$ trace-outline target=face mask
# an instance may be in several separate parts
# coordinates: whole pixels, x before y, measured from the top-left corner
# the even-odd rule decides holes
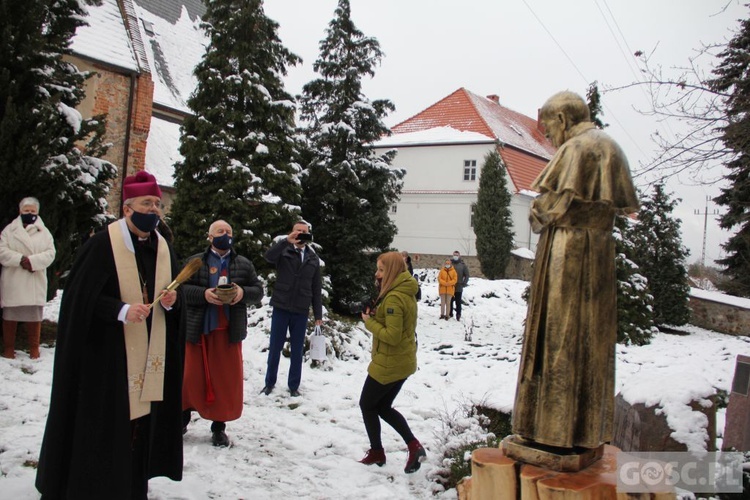
[[[444,267],[447,269],[448,269],[452,266],[450,264],[446,264]]]
[[[131,220],[137,229],[143,232],[148,233],[154,230],[157,226],[159,222],[159,218],[158,214],[154,213],[141,213],[134,210],[131,216]]]
[[[452,259],[455,263],[456,262],[461,258],[458,256],[453,256]]]
[[[28,225],[32,224],[37,220],[38,216],[39,215],[28,213],[26,214],[20,214],[22,222],[24,225]]]
[[[231,246],[233,241],[232,237],[228,234],[224,234],[220,236],[215,236],[212,241],[212,245],[216,248],[220,250],[228,250]]]

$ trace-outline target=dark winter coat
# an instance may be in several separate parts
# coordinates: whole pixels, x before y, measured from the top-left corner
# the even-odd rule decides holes
[[[461,258],[460,260],[452,262],[452,263],[457,275],[457,281],[455,285],[455,292],[458,293],[462,292],[463,288],[468,284],[469,278],[469,274],[468,267]]]
[[[322,319],[322,282],[319,257],[308,244],[305,252],[304,261],[302,261],[294,246],[285,239],[281,239],[270,248],[265,255],[266,260],[276,268],[276,281],[270,304],[271,306],[299,314],[308,314],[311,303],[316,321]]]
[[[49,413],[41,449],[35,485],[45,498],[88,499],[131,499],[131,424],[129,410],[127,365],[123,324],[116,319],[122,306],[118,277],[108,231],[100,231],[91,237],[80,251],[72,267],[62,298],[57,335]],[[165,313],[166,327],[164,401],[151,403],[148,477],[166,476],[175,481],[182,478],[182,389],[184,340],[180,337],[179,322],[180,297],[174,307]],[[154,297],[153,276],[147,282],[149,297]],[[173,278],[178,268],[170,248],[172,273]]]
[[[385,385],[406,378],[415,372],[417,367],[416,346],[417,304],[415,297],[418,287],[416,280],[405,270],[396,278],[391,289],[376,306],[376,314],[365,321],[365,326],[373,335],[371,356],[372,360],[368,367],[368,374],[379,383]]]
[[[227,306],[229,310],[228,318],[229,322],[229,343],[240,342],[246,338],[247,332],[247,306],[260,303],[263,295],[263,288],[257,276],[254,266],[250,260],[237,254],[232,248],[229,261],[228,278],[230,283],[234,283],[243,288],[244,294],[243,299],[235,305]],[[210,245],[205,252],[191,256],[187,262],[199,257],[203,262],[203,266],[191,278],[182,285],[185,307],[185,336],[187,342],[198,343],[204,326],[204,315],[207,307],[217,307],[207,303],[205,299],[205,291],[209,284],[209,268],[206,260],[211,249]]]

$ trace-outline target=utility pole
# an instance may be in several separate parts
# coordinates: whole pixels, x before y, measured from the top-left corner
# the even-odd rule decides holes
[[[714,215],[718,215],[718,209],[714,209],[710,213],[708,205],[712,199],[710,196],[706,196],[706,205],[704,210],[702,213],[699,208],[694,210],[694,215],[703,215],[704,217],[703,240],[702,244],[701,265],[702,268],[705,268],[705,255],[706,251],[707,229],[707,218],[709,214]]]

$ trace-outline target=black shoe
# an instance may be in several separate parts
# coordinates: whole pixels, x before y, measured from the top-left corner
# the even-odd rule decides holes
[[[227,434],[223,431],[219,431],[215,432],[212,432],[212,436],[211,441],[213,446],[218,447],[228,447],[230,443]]]
[[[264,386],[260,393],[261,394],[269,395],[272,391],[273,390],[273,386]]]
[[[290,389],[290,396],[293,397],[299,397],[301,396],[300,392],[296,389]]]
[[[459,321],[460,321],[461,317],[460,315],[456,315],[456,320]]]

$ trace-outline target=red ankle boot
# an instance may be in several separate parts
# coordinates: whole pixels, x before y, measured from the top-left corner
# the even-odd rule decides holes
[[[408,449],[409,453],[406,465],[404,469],[404,473],[412,473],[418,470],[426,457],[426,453],[420,442],[416,439],[414,439],[408,443]]]
[[[386,464],[386,457],[383,449],[382,448],[378,450],[374,449],[368,450],[365,456],[359,462],[363,464],[368,465],[375,464],[381,467]]]

